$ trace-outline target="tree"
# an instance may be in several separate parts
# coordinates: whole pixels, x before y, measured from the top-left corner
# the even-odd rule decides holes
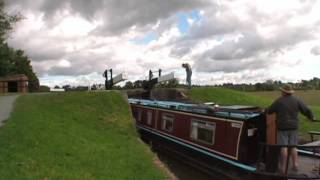
[[[164,82],[158,84],[157,87],[166,88],[174,88],[178,87],[179,83],[180,82],[176,79],[174,79]]]
[[[134,88],[142,88],[143,81],[141,80],[136,80],[133,84]]]
[[[97,90],[98,89],[96,84],[94,84],[91,86],[91,90]]]
[[[133,89],[134,87],[133,83],[131,81],[127,81],[124,87],[124,89]]]
[[[50,87],[43,85],[39,87],[39,92],[50,92]]]
[[[8,46],[8,45],[5,41],[9,32],[13,29],[13,24],[21,19],[21,15],[8,15],[4,10],[4,4],[3,0],[0,0],[0,76],[6,76],[14,74],[25,74],[29,80],[28,84],[30,92],[39,91],[39,82],[38,78],[34,72],[29,57],[24,54],[24,51],[20,50],[16,50]]]
[[[0,76],[6,76],[16,74],[24,74],[28,77],[29,81],[28,82],[29,90],[30,92],[34,92],[38,90],[39,88],[39,82],[38,78],[34,72],[32,66],[31,67],[31,62],[28,56],[24,55],[24,51],[20,50],[14,50],[13,48],[9,47],[7,43],[4,43],[0,45]]]
[[[16,52],[16,56],[14,60],[14,66],[12,72],[16,74],[24,74],[28,77],[29,81],[28,84],[30,93],[31,92],[33,92],[38,91],[39,87],[39,82],[38,78],[34,72],[32,66],[31,67],[31,62],[28,56],[24,55],[24,52],[21,50],[17,50]]]
[[[168,80],[167,87],[171,88],[175,88],[179,85],[179,81],[177,79],[173,79],[169,81]]]
[[[71,89],[71,85],[63,85],[62,88],[66,91],[70,91]]]
[[[6,43],[4,45],[1,41],[0,43],[0,76],[7,76],[12,70],[14,66],[14,64],[11,59],[12,59],[13,51],[13,49],[9,47]]]
[[[2,44],[7,37],[6,37],[9,31],[10,32],[13,28],[14,23],[15,23],[21,19],[21,16],[19,15],[9,15],[4,11],[4,7],[5,5],[3,0],[0,0],[0,41]]]

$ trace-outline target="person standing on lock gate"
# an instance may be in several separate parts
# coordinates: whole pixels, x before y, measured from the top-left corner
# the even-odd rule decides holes
[[[103,76],[105,79],[105,89],[107,90],[109,88],[108,75],[108,69],[106,69],[103,74]]]
[[[191,87],[191,80],[192,72],[191,67],[188,63],[184,63],[183,62],[182,67],[185,68],[186,72],[186,82],[188,86],[189,90]]]
[[[298,127],[299,121],[298,116],[299,112],[301,113],[309,119],[315,121],[312,111],[300,100],[293,96],[294,91],[291,85],[287,84],[280,88],[281,92],[281,97],[275,100],[271,106],[267,110],[268,114],[276,113],[277,129],[277,145],[289,146],[293,145],[294,146],[298,145],[298,133],[299,125]],[[288,147],[282,147],[281,149],[279,165],[280,165],[279,170],[283,174],[285,171],[286,162],[288,153],[291,153],[292,163],[292,171],[298,171],[298,157],[297,148],[293,147],[289,148],[290,152],[288,152]]]

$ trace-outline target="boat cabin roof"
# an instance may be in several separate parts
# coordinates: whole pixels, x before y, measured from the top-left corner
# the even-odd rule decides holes
[[[209,105],[201,104],[192,104],[179,102],[165,101],[151,100],[141,99],[137,99],[129,98],[129,103],[131,104],[135,104],[144,106],[153,107],[172,110],[188,112],[192,113],[218,117],[231,119],[242,120],[246,120],[254,118],[261,115],[261,113],[262,113],[258,107],[250,106],[237,105],[227,106],[219,106],[217,107]]]

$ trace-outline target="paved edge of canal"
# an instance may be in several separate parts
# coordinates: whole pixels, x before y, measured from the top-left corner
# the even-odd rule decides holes
[[[0,127],[4,125],[5,124],[5,120],[7,120],[10,116],[10,114],[13,108],[13,105],[15,101],[19,95],[9,95],[7,96],[0,96]]]

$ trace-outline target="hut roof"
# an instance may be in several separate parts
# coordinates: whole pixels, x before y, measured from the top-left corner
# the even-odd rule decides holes
[[[28,77],[26,75],[22,74],[14,74],[16,75],[12,75],[4,77],[0,77],[0,82],[16,81],[28,81]]]

